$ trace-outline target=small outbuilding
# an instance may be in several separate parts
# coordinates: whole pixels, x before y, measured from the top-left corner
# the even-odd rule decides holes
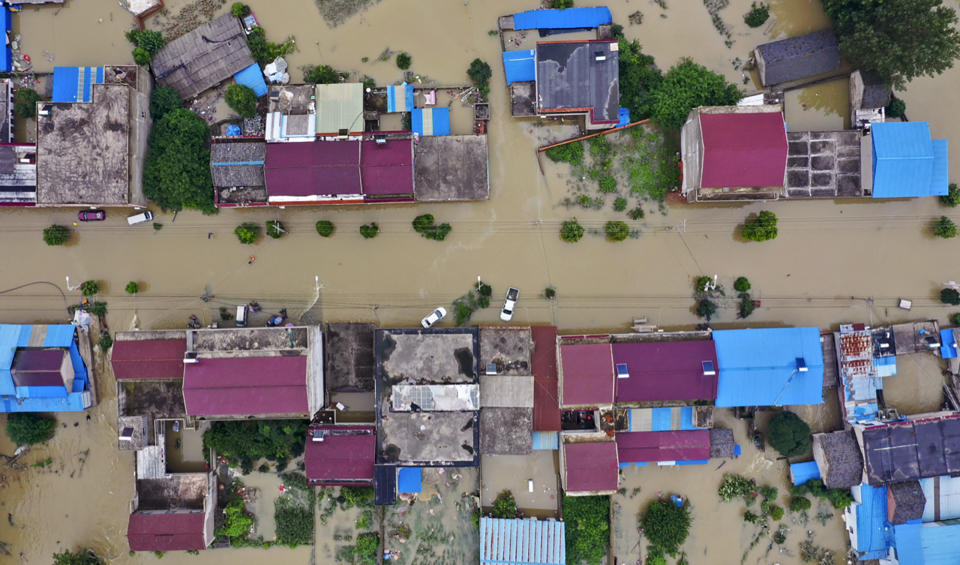
[[[831,28],[820,31],[763,44],[756,47],[755,56],[762,85],[768,86],[817,76],[837,71],[841,68],[840,54],[837,40]]]
[[[560,348],[560,384],[562,392],[561,406],[571,408],[608,406],[613,404],[614,396],[614,365],[611,346],[609,343],[561,343]]]
[[[536,91],[537,111],[540,116],[584,115],[587,130],[614,127],[619,122],[619,59],[618,42],[614,40],[592,40],[588,41],[556,41],[536,43]]]
[[[583,441],[562,444],[560,453],[562,486],[566,495],[573,496],[604,495],[613,494],[617,491],[619,476],[619,462],[616,441]]]
[[[551,519],[547,520],[527,519],[507,519],[480,517],[480,565],[563,565],[567,564],[565,549],[565,526],[564,522]]]
[[[850,488],[861,483],[863,475],[863,461],[860,449],[852,432],[848,430],[842,430],[829,433],[813,434],[812,443],[813,456],[824,484],[828,488]]]
[[[924,493],[918,481],[910,481],[890,484],[887,489],[887,496],[888,518],[891,524],[898,525],[922,519],[926,501]]]
[[[317,486],[369,486],[373,484],[376,447],[376,428],[372,426],[330,425],[312,425],[308,428],[305,450],[305,471],[308,483]]]
[[[872,162],[872,198],[892,198],[946,195],[948,191],[949,173],[948,140],[932,140],[928,122],[884,122],[873,124],[871,128]]]

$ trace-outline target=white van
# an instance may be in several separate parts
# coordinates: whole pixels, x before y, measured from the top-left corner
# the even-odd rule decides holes
[[[151,211],[148,210],[142,213],[130,216],[127,219],[129,225],[134,225],[150,221],[153,219],[153,215]]]
[[[236,311],[236,327],[246,327],[247,323],[248,304],[244,304],[242,305],[238,305]]]

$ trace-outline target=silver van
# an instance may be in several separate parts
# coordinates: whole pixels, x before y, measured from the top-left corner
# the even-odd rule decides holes
[[[150,221],[153,219],[152,211],[147,210],[145,212],[127,217],[128,224],[132,226],[138,224]]]

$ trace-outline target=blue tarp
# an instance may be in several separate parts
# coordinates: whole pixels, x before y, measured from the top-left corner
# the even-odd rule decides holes
[[[957,347],[953,330],[951,329],[943,329],[940,331],[941,343],[940,351],[941,357],[945,359],[954,358],[958,356]]]
[[[807,327],[803,328],[780,328],[717,330],[712,333],[716,345],[718,364],[718,391],[716,406],[726,407],[743,406],[775,406],[809,404],[820,404],[822,400],[823,358],[818,328]],[[806,365],[806,371],[799,370],[799,359]]]
[[[960,524],[956,523],[933,522],[924,524],[912,523],[894,526],[897,556],[900,563],[904,565],[956,565],[960,560],[957,553],[960,546]]]
[[[422,136],[433,136],[450,135],[449,108],[444,107],[442,108],[433,108],[413,109],[411,124],[413,132]]]
[[[559,436],[557,431],[534,431],[532,435],[532,450],[559,450]]]
[[[871,130],[873,157],[873,198],[913,197],[943,195],[948,193],[948,148],[946,140],[931,140],[928,122],[884,122],[873,124]]]
[[[619,119],[616,127],[622,127],[628,125],[630,122],[630,116],[629,109],[621,107],[618,115]]]
[[[532,10],[514,14],[514,29],[518,30],[535,29],[584,29],[595,28],[599,26],[612,23],[612,16],[610,10],[606,7],[581,7],[583,8],[557,9],[544,9]]]
[[[862,560],[873,559],[879,559],[887,556],[893,543],[893,532],[888,523],[887,496],[886,487],[875,488],[863,483],[860,487],[861,497],[861,504],[856,506],[857,542],[857,550]]]
[[[398,472],[397,485],[397,492],[402,493],[418,493],[422,491],[422,473],[420,467],[401,467]]]
[[[387,111],[390,113],[399,112],[407,112],[414,109],[414,92],[413,87],[403,82],[401,85],[391,85],[387,87],[388,103]]]
[[[104,67],[54,67],[52,101],[59,103],[88,102],[92,101],[92,84],[104,84]]]
[[[534,81],[536,71],[535,50],[519,50],[517,51],[507,51],[503,52],[503,61],[505,70],[507,85],[515,82]]]
[[[0,28],[5,33],[12,30],[12,17],[10,12],[4,6],[0,6]],[[0,72],[7,72],[12,71],[12,52],[9,44],[5,44],[4,56],[0,60]]]
[[[698,429],[693,424],[693,407],[672,407],[655,408],[651,409],[651,431],[659,432],[664,431],[687,430],[694,430]],[[679,411],[679,427],[674,426],[673,421],[675,411]],[[632,414],[628,411],[628,422]]]
[[[257,97],[265,96],[268,91],[267,86],[265,82],[264,77],[258,64],[254,63],[238,72],[233,76],[237,84],[245,85],[253,90]]]
[[[821,477],[819,469],[815,461],[807,461],[809,462],[795,463],[790,465],[790,472],[792,479],[794,485],[800,485],[805,483],[810,480],[817,479]]]

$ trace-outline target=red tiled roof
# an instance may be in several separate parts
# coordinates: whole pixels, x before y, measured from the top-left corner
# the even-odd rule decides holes
[[[204,358],[195,363],[185,364],[183,391],[187,415],[194,416],[227,416],[304,414],[308,412],[306,384],[306,356],[275,356],[271,357]]]
[[[694,341],[629,343],[615,343],[612,347],[614,363],[627,365],[629,378],[616,378],[615,401],[620,402],[672,401],[713,400],[717,393],[717,359],[715,343],[711,340]],[[702,361],[712,361],[714,375],[705,377]]]
[[[135,512],[130,515],[127,534],[130,549],[134,551],[168,551],[205,549],[204,534],[204,513],[200,511],[150,511],[148,512]]]
[[[305,469],[308,482],[312,485],[322,485],[355,484],[361,481],[373,482],[376,447],[375,426],[356,426],[330,425],[328,426],[311,426],[308,430],[305,451]],[[322,430],[326,432],[323,442],[313,441],[313,430]],[[343,435],[349,431],[365,431],[370,433],[363,435]]]
[[[186,339],[161,339],[159,340],[125,341],[114,341],[111,360],[116,380],[135,379],[158,379],[183,378],[183,360],[186,349]]]
[[[531,328],[534,345],[532,356],[532,369],[534,382],[533,429],[539,431],[559,431],[561,427],[561,413],[559,405],[557,363],[556,351],[557,329],[552,326],[537,326]]]
[[[363,190],[363,194],[380,195],[409,194],[414,193],[413,178],[413,148],[411,140],[403,139],[393,139],[379,145],[374,141],[363,141],[361,151],[361,171]]]
[[[788,148],[784,121],[781,112],[717,114],[699,114],[703,144],[703,158],[701,186],[714,188],[783,186]]]
[[[709,430],[695,430],[691,431],[633,432],[616,433],[616,440],[620,462],[632,462],[680,461],[689,460],[705,460],[710,458],[710,435]]]
[[[616,442],[607,441],[605,442],[571,443],[562,445],[564,452],[564,470],[566,478],[565,488],[568,493],[603,492],[616,491],[618,487],[619,465]]]
[[[614,395],[614,369],[610,344],[561,344],[560,349],[562,369],[562,396],[563,406],[595,406],[612,404]]]

